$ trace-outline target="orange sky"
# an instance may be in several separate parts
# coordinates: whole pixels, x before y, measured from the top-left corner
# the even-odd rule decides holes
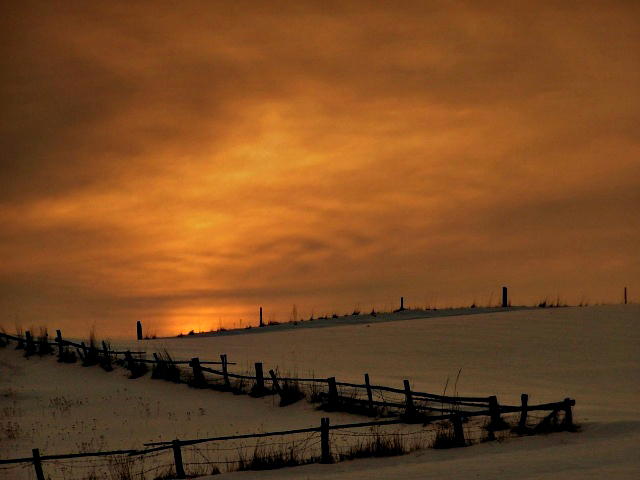
[[[263,305],[266,319],[286,320],[294,303],[302,316],[396,307],[402,294],[412,306],[443,306],[496,302],[502,285],[509,285],[514,303],[533,303],[558,295],[566,302],[620,302],[626,285],[633,301],[640,293],[640,2],[304,2],[300,1],[54,2],[20,1],[2,3],[0,19],[0,146],[0,324],[45,325],[83,336],[93,324],[99,335],[133,335],[136,319],[163,335],[257,322],[257,308]]]

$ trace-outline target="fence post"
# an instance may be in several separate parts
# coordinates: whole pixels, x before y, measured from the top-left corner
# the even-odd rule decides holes
[[[333,463],[333,459],[331,454],[330,447],[329,427],[330,421],[328,417],[321,418],[321,463],[326,464]]]
[[[264,381],[263,367],[262,363],[258,362],[255,365],[256,379],[256,383],[255,387],[258,392],[264,392],[265,388]]]
[[[132,372],[133,372],[135,368],[135,364],[132,356],[130,351],[126,351],[124,354],[127,364],[127,368]]]
[[[36,474],[36,476],[37,480],[45,480],[40,457],[40,453],[38,448],[33,448],[35,449],[32,449],[33,458],[33,462]]]
[[[263,311],[262,307],[260,307],[259,318],[259,327],[263,327]]]
[[[528,404],[528,394],[521,394],[522,407],[521,414],[517,429],[518,432],[521,433],[525,432],[526,428],[527,418],[528,412],[527,408]]]
[[[409,380],[405,379],[404,381],[404,385],[406,400],[406,414],[409,415],[414,414],[415,412],[414,404],[413,403],[412,392],[411,392]]]
[[[401,297],[401,300],[400,311],[403,311],[404,309],[404,297]]]
[[[454,429],[455,443],[456,447],[466,447],[466,442],[464,436],[464,432],[462,424],[462,420],[460,414],[453,414],[451,417],[451,421],[453,425]]]
[[[624,303],[626,306],[627,302],[627,287],[624,287]]]
[[[365,376],[365,383],[369,405],[369,408],[372,412],[374,408],[373,403],[373,399],[371,387],[370,383],[369,374],[365,372],[364,378]]]
[[[283,399],[283,393],[274,370],[270,370],[269,373],[271,377],[273,384],[274,388],[280,397],[282,401]]]
[[[105,341],[103,339],[102,343],[103,349],[103,357],[102,368],[106,370],[106,371],[110,371],[112,370],[111,357],[109,353],[109,350],[107,346]]]
[[[327,379],[328,383],[328,387],[330,400],[330,403],[334,405],[338,403],[338,392],[335,377],[330,377]]]
[[[176,471],[176,478],[182,479],[186,477],[183,466],[181,453],[180,442],[178,439],[172,440],[172,444]]]
[[[227,361],[227,355],[225,354],[221,354],[223,355],[220,355],[222,366],[222,370],[225,384],[225,388],[229,389],[230,387],[230,382],[228,374]]]
[[[503,286],[502,293],[502,306],[503,308],[507,308],[508,306],[508,290],[506,286]]]
[[[141,340],[143,339],[142,326],[141,322],[139,321],[137,321],[137,340]]]
[[[25,333],[26,340],[25,355],[26,357],[34,355],[36,350],[35,343],[31,334],[28,330]]]
[[[189,385],[198,388],[205,386],[205,382],[204,378],[198,357],[194,357],[189,364],[193,370],[193,380]]]
[[[81,358],[83,365],[84,366],[88,366],[87,352],[87,348],[83,340],[80,344],[82,349],[82,353],[81,354],[79,349],[77,349],[78,353]]]
[[[499,409],[499,405],[496,396],[490,396],[489,399],[489,404],[491,423],[495,426],[499,425],[501,421]]]
[[[63,354],[63,342],[61,332],[61,330],[56,330],[56,340],[58,347],[58,358],[62,360]]]
[[[565,423],[568,428],[573,427],[572,406],[574,402],[569,398],[565,398],[564,401],[565,419]]]

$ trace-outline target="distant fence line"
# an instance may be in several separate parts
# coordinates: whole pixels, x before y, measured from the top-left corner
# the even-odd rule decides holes
[[[286,431],[159,442],[144,445],[152,448],[141,450],[128,450],[43,456],[38,449],[33,449],[33,457],[0,460],[0,464],[33,463],[38,480],[44,480],[42,462],[75,458],[105,456],[147,456],[156,452],[173,451],[175,472],[179,477],[184,475],[182,464],[181,448],[204,443],[312,433],[320,433],[320,456],[315,460],[330,464],[333,460],[328,432],[343,429],[422,423],[424,427],[437,422],[449,422],[452,432],[452,446],[466,446],[463,425],[475,418],[486,417],[488,439],[494,438],[494,432],[510,428],[503,419],[502,415],[519,414],[518,424],[512,428],[519,434],[534,433],[545,429],[558,418],[558,414],[563,412],[563,425],[569,429],[573,425],[572,408],[576,401],[567,398],[560,402],[528,406],[528,394],[521,395],[521,405],[514,406],[500,405],[496,396],[482,397],[466,397],[439,395],[411,390],[409,380],[404,380],[404,389],[370,384],[369,374],[364,374],[364,384],[337,382],[335,378],[297,378],[278,376],[274,370],[269,370],[269,377],[264,376],[262,363],[255,363],[255,376],[229,372],[227,356],[222,354],[219,361],[201,361],[197,358],[176,361],[164,354],[154,353],[154,361],[142,357],[147,352],[113,351],[102,341],[102,349],[84,342],[78,343],[63,339],[59,329],[54,343],[45,338],[34,339],[28,330],[23,337],[0,332],[0,339],[19,342],[16,348],[25,350],[25,356],[54,354],[52,346],[57,346],[58,361],[69,361],[69,348],[74,347],[84,366],[99,365],[107,371],[112,369],[112,358],[131,372],[131,379],[146,373],[146,363],[154,366],[152,377],[182,381],[179,365],[187,365],[191,368],[189,386],[200,388],[211,388],[238,393],[244,381],[252,382],[250,396],[279,395],[281,407],[289,405],[305,397],[300,385],[307,386],[311,391],[311,400],[322,403],[319,408],[329,411],[345,411],[367,415],[394,414],[399,417],[388,420],[330,426],[328,418],[323,418],[320,426]],[[534,428],[528,427],[529,412],[550,411]],[[205,374],[216,375],[216,383],[212,384]],[[221,365],[220,371],[203,365]],[[231,385],[231,379],[239,383],[240,387]],[[389,393],[393,398],[384,398]]]

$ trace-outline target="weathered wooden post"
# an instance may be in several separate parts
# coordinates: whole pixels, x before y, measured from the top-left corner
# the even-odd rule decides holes
[[[25,356],[28,357],[34,355],[36,352],[36,348],[34,340],[30,332],[26,330],[25,335],[26,339]]]
[[[140,321],[137,321],[137,340],[142,340],[143,338],[142,325]]]
[[[40,453],[38,448],[33,448],[35,449],[32,449],[33,458],[33,462],[36,474],[36,476],[37,480],[45,480],[41,462]]]
[[[488,429],[494,431],[503,430],[508,428],[508,424],[501,419],[500,412],[500,407],[496,396],[490,396],[489,399],[489,404],[490,416],[491,420]]]
[[[328,387],[329,399],[331,405],[336,405],[338,402],[338,392],[335,377],[330,377],[327,379]]]
[[[401,297],[401,300],[400,311],[403,311],[404,309],[404,297]]]
[[[493,424],[499,424],[501,419],[500,418],[499,405],[496,396],[493,396],[489,397],[489,406],[491,422]]]
[[[409,380],[405,379],[404,382],[404,386],[406,401],[406,410],[405,414],[407,415],[411,415],[415,414],[415,408],[413,402],[412,392],[411,392]]]
[[[58,347],[58,356],[59,360],[62,359],[64,346],[62,337],[61,332],[61,330],[56,330],[56,340]]]
[[[190,386],[200,388],[205,385],[205,381],[201,366],[198,357],[193,357],[188,365],[192,367],[193,373],[193,379],[191,383],[190,381]]]
[[[569,398],[565,398],[564,400],[565,420],[565,425],[568,429],[573,427],[572,406],[572,405],[576,403]]]
[[[183,466],[181,451],[181,445],[179,439],[172,440],[172,444],[176,471],[176,478],[181,479],[186,478]]]
[[[259,327],[263,327],[263,311],[262,307],[260,307],[259,312]]]
[[[518,433],[524,433],[526,430],[528,412],[527,408],[528,404],[528,394],[521,394],[522,407],[521,414],[517,429]]]
[[[627,287],[624,287],[624,303],[626,306],[627,302]]]
[[[372,392],[370,383],[369,374],[365,372],[364,378],[365,376],[365,384],[367,392],[369,410],[370,409],[372,412],[374,408]]]
[[[466,447],[466,442],[464,436],[464,432],[462,424],[462,419],[460,413],[451,415],[451,421],[453,425],[454,429],[455,447]]]
[[[110,356],[109,350],[105,341],[104,340],[102,341],[103,353],[102,368],[107,371],[112,371],[111,354]]]
[[[508,291],[506,286],[503,286],[502,291],[502,306],[503,308],[507,308],[508,306]]]
[[[256,382],[255,387],[256,393],[262,394],[263,393],[265,389],[264,380],[263,367],[262,363],[258,362],[256,364],[255,362]]]
[[[229,389],[230,387],[230,382],[228,374],[227,359],[227,355],[225,354],[221,354],[223,355],[220,355],[222,367],[223,376],[224,378],[225,388]]]
[[[321,463],[326,464],[333,463],[333,460],[330,449],[330,443],[329,428],[330,422],[329,418],[325,417],[321,419]]]
[[[130,351],[126,351],[124,354],[126,362],[127,362],[127,369],[133,373],[135,370],[135,364],[134,360]]]

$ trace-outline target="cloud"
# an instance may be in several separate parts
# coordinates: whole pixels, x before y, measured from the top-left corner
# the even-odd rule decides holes
[[[634,2],[581,3],[580,8],[560,6],[555,2],[372,2],[197,2],[139,4],[58,2],[54,5],[26,1],[7,7],[0,24],[0,98],[2,102],[0,180],[0,244],[4,311],[62,319],[77,317],[126,322],[145,315],[174,319],[226,315],[231,319],[262,301],[280,309],[294,301],[321,308],[397,297],[398,292],[448,292],[450,302],[466,301],[475,292],[517,279],[531,298],[553,289],[583,288],[612,299],[613,284],[639,282],[634,242],[640,228],[632,213],[640,192],[636,127],[639,119],[638,8]]]

